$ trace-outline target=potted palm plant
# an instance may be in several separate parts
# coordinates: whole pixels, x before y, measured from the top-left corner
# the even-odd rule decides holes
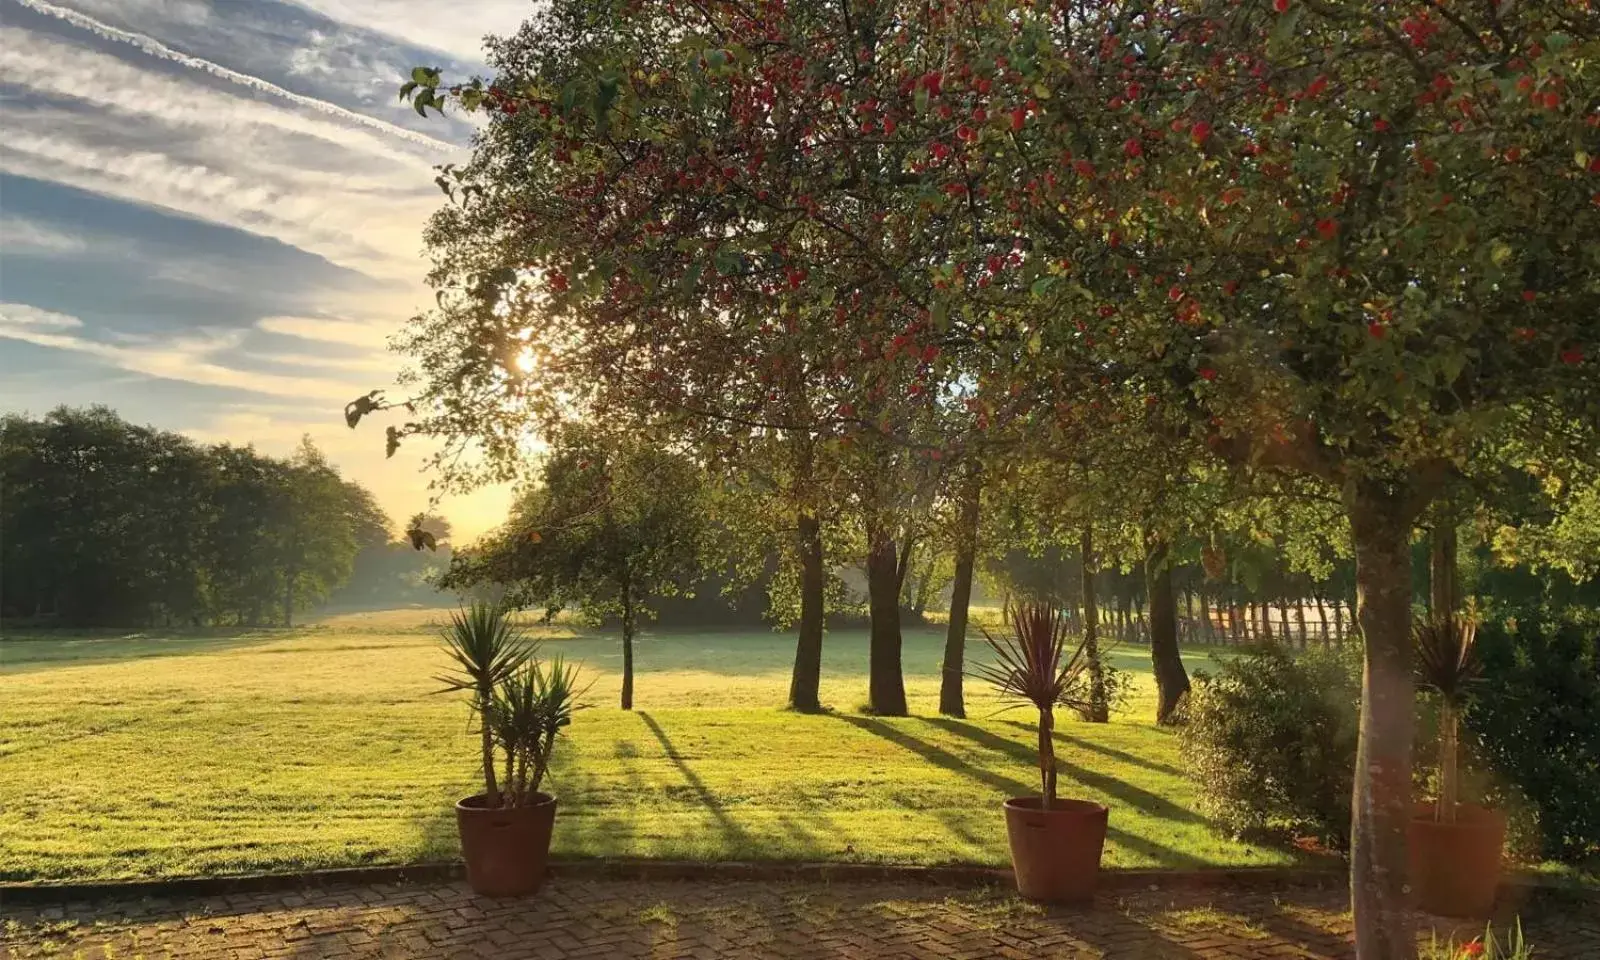
[[[1410,880],[1418,906],[1428,912],[1450,916],[1485,916],[1491,911],[1501,873],[1501,856],[1506,826],[1502,813],[1458,800],[1458,726],[1471,686],[1480,679],[1481,667],[1475,648],[1476,625],[1471,617],[1446,612],[1418,618],[1413,629],[1418,684],[1433,691],[1438,699],[1439,753],[1437,777],[1438,797],[1432,802],[1419,802],[1409,828]]]
[[[454,613],[442,639],[455,669],[439,678],[446,691],[468,691],[480,741],[484,791],[456,803],[457,822],[470,887],[486,896],[528,895],[537,891],[544,879],[556,808],[554,797],[540,790],[557,741],[577,708],[576,669],[558,657],[545,664],[537,658],[537,645],[518,629],[503,608],[475,602],[470,608]]]
[[[998,639],[985,630],[984,637],[994,656],[994,663],[974,665],[974,675],[992,684],[1003,699],[1032,705],[1038,712],[1038,762],[1041,790],[1037,796],[1010,798],[1004,804],[1009,843],[1018,890],[1026,898],[1047,902],[1073,902],[1093,898],[1107,829],[1108,807],[1088,800],[1057,798],[1057,762],[1053,739],[1055,707],[1062,706],[1079,712],[1088,708],[1085,680],[1091,659],[1082,641],[1069,651],[1068,627],[1062,611],[1048,603],[1024,603],[1007,607],[1004,620],[1010,631]]]

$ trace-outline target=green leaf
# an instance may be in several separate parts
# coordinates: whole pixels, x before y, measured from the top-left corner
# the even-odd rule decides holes
[[[704,261],[697,260],[691,263],[679,280],[678,287],[681,293],[692,294],[696,289],[704,270]]]
[[[1305,4],[1291,4],[1287,11],[1279,15],[1269,35],[1268,48],[1269,53],[1276,53],[1286,44],[1292,41],[1295,32],[1305,8]]]
[[[1033,282],[1030,289],[1032,295],[1037,297],[1042,296],[1052,287],[1055,282],[1056,278],[1052,276],[1043,276]]]
[[[942,301],[937,301],[932,306],[930,312],[930,316],[935,328],[942,331],[948,326],[949,314],[949,303]]]

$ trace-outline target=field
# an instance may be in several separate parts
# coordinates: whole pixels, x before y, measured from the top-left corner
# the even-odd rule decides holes
[[[439,610],[337,616],[297,631],[231,635],[9,635],[0,649],[0,880],[29,882],[252,872],[417,861],[456,855],[452,801],[472,791],[475,753],[464,702],[430,694],[443,664],[434,640]],[[621,647],[615,636],[556,627],[542,630],[546,648],[582,661],[594,685],[553,772],[560,808],[555,844],[559,855],[1004,864],[1007,860],[1000,801],[1036,789],[1027,711],[1006,712],[969,682],[969,722],[938,718],[935,711],[942,632],[908,630],[904,661],[912,718],[865,717],[865,633],[832,631],[825,644],[823,699],[835,712],[809,717],[783,711],[793,639],[764,631],[648,634],[638,645],[635,712],[616,709]],[[1111,867],[1286,864],[1299,853],[1224,838],[1194,812],[1193,786],[1182,776],[1177,739],[1150,724],[1154,692],[1144,649],[1124,648],[1114,656],[1139,679],[1128,709],[1106,726],[1066,721],[1058,733],[1063,793],[1099,799],[1112,807],[1106,864]],[[1190,656],[1190,669],[1205,666],[1204,652]]]

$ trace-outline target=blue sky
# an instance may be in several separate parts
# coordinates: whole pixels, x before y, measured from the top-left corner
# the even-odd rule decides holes
[[[106,403],[130,418],[210,441],[252,442],[268,453],[287,453],[307,432],[348,475],[372,486],[397,523],[427,503],[416,446],[385,462],[381,429],[346,430],[341,406],[358,393],[391,384],[402,360],[385,349],[385,339],[430,301],[419,232],[442,199],[433,183],[433,165],[462,159],[471,130],[462,120],[420,119],[396,98],[409,67],[422,63],[465,74],[482,71],[481,34],[510,32],[531,8],[529,0],[477,0],[466,17],[422,0],[0,0],[0,410],[41,413],[58,404]],[[506,492],[494,490],[443,504],[462,533],[473,534],[500,519]]]

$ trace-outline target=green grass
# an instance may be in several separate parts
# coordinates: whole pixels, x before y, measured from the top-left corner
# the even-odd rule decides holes
[[[300,631],[229,635],[11,635],[0,648],[0,881],[51,881],[251,872],[428,860],[456,855],[452,803],[473,790],[475,751],[460,698],[430,695],[442,663],[434,635],[435,610],[341,616]],[[558,854],[723,859],[820,859],[870,862],[1003,864],[1008,860],[1000,802],[1036,789],[1027,711],[1007,712],[969,681],[969,722],[936,717],[941,632],[907,631],[904,665],[913,718],[864,717],[866,640],[863,632],[831,632],[825,644],[823,697],[837,712],[809,717],[778,709],[787,691],[792,638],[763,632],[663,633],[639,642],[636,712],[616,710],[621,646],[615,636],[545,628],[546,647],[582,661],[596,685],[561,751],[552,786],[561,803],[555,842]],[[1194,813],[1194,788],[1182,775],[1176,737],[1152,725],[1153,687],[1143,649],[1123,648],[1115,657],[1140,677],[1128,709],[1107,726],[1065,722],[1059,732],[1063,794],[1099,799],[1112,807],[1105,863],[1112,867],[1272,865],[1295,862],[1297,852],[1228,840]]]

